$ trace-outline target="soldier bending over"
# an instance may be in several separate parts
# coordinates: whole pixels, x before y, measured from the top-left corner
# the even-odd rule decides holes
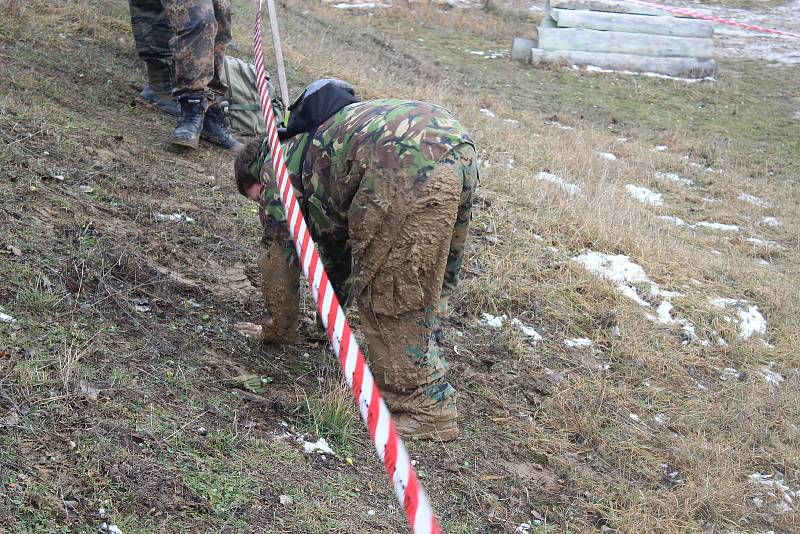
[[[388,99],[359,102],[348,84],[337,80],[321,80],[308,87],[292,107],[287,131],[281,132],[289,173],[312,236],[317,244],[334,289],[345,307],[356,299],[366,342],[366,353],[378,386],[394,416],[396,427],[405,436],[449,441],[457,437],[456,391],[447,380],[441,342],[441,317],[446,313],[448,298],[457,283],[478,175],[475,145],[463,127],[443,108],[424,102]],[[235,170],[238,192],[260,203],[264,252],[258,257],[267,317],[259,326],[252,325],[248,332],[266,343],[290,343],[297,340],[299,267],[270,161],[268,141],[252,141],[237,157]]]

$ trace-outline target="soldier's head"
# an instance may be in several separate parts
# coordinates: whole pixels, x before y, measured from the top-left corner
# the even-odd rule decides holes
[[[265,138],[261,138],[250,141],[238,154],[235,161],[234,172],[236,182],[239,193],[255,201],[259,201],[262,185],[260,177],[261,173],[261,169],[268,152],[267,144],[265,142]],[[262,154],[262,145],[264,151]]]

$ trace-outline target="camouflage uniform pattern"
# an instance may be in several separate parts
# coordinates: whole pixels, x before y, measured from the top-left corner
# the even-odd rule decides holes
[[[172,64],[172,54],[170,50],[170,39],[172,35],[172,29],[163,6],[160,0],[129,0],[132,30],[137,53],[141,59],[147,63],[154,63],[163,65],[170,68]]]
[[[175,88],[173,95],[177,98],[189,94],[203,94],[211,100],[227,92],[227,88],[221,80],[224,55],[228,44],[231,40],[231,0],[161,0],[167,15],[175,33],[170,40],[170,46],[175,62]]]
[[[173,61],[170,46],[170,40],[173,34],[172,27],[168,19],[161,0],[129,0],[132,30],[137,54],[145,63],[147,68],[148,82],[157,93],[166,95],[173,86]]]
[[[440,413],[444,410],[455,416],[455,391],[445,378],[447,364],[441,354],[441,313],[446,307],[447,298],[456,286],[478,176],[476,151],[466,131],[446,110],[430,103],[385,99],[356,103],[345,107],[318,128],[312,140],[307,133],[288,140],[284,147],[289,171],[310,230],[336,290],[344,304],[357,298],[362,327],[367,339],[367,353],[374,374],[390,408],[395,412]],[[265,141],[249,172],[263,181],[260,214],[264,228],[263,244],[274,251],[280,246],[283,266],[298,268]],[[276,298],[264,295],[273,318],[288,322],[296,310],[270,309],[270,301]],[[309,142],[302,170],[301,155]],[[275,263],[265,275],[273,276]]]

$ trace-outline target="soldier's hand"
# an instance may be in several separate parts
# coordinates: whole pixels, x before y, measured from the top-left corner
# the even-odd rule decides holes
[[[233,326],[239,333],[247,337],[263,343],[276,345],[293,344],[298,341],[298,335],[296,329],[283,329],[276,325],[272,318],[269,317],[262,320],[260,324],[249,323],[247,322],[237,323]]]
[[[257,341],[261,341],[263,338],[263,326],[252,323],[246,322],[241,322],[233,325],[234,329],[241,334],[249,338],[253,338]]]

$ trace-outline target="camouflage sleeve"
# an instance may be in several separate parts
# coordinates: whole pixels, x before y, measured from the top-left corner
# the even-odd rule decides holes
[[[264,165],[266,158],[264,148],[258,156],[261,180],[263,187],[260,200],[259,215],[263,226],[262,249],[258,262],[261,273],[261,288],[268,320],[262,322],[264,342],[283,344],[296,342],[297,338],[299,307],[299,282],[300,268],[288,229],[286,215],[281,201],[276,179],[269,164]]]
[[[291,259],[294,253],[294,249],[288,227],[286,214],[280,197],[279,188],[272,168],[268,160],[268,150],[265,142],[254,163],[257,167],[262,187],[259,205],[259,215],[264,232],[262,238],[262,243],[266,248],[276,243],[284,249],[287,260]]]

